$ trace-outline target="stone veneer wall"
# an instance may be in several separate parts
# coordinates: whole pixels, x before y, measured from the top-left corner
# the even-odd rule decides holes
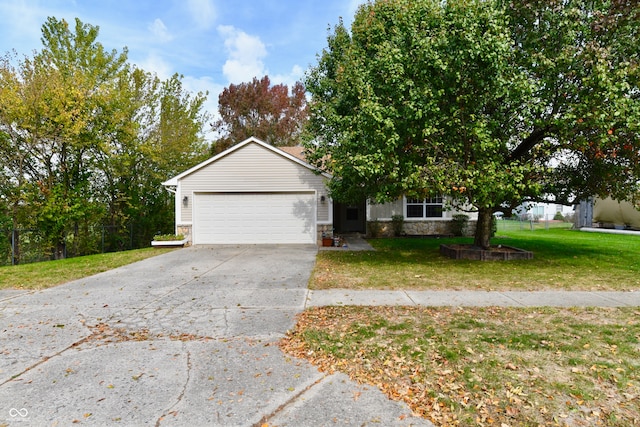
[[[175,234],[181,234],[185,236],[189,241],[191,244],[192,242],[191,233],[192,229],[192,225],[179,225],[181,226],[177,226],[177,233]]]
[[[318,224],[317,227],[317,242],[318,246],[322,246],[322,241],[323,233],[326,233],[326,235],[332,237],[333,235],[333,225],[331,224]]]
[[[436,221],[405,221],[403,225],[403,235],[412,236],[445,235],[449,235],[453,234],[451,230],[452,225],[452,221],[445,221],[440,220]],[[392,221],[378,221],[379,231],[379,237],[393,237]],[[464,234],[466,236],[474,236],[477,221],[469,221]],[[368,225],[369,229],[368,234],[371,238],[371,233],[370,231],[371,225]]]

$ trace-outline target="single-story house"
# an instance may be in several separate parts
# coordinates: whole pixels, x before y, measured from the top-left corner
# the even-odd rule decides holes
[[[332,203],[326,185],[332,176],[320,171],[305,161],[301,147],[275,147],[252,137],[164,182],[164,186],[175,195],[175,232],[186,236],[192,244],[320,243],[323,234],[360,232],[366,234],[368,221],[378,221],[384,234],[391,234],[391,216],[400,215],[404,217],[404,233],[411,235],[447,234],[454,212],[444,209],[442,198],[415,200],[403,198],[389,204],[372,204],[365,201],[355,204]]]

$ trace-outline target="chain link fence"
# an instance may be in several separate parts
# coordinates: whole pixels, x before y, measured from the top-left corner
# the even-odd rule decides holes
[[[31,263],[59,258],[67,258],[100,253],[121,251],[140,248],[143,241],[145,247],[149,243],[136,234],[136,227],[133,222],[124,226],[99,225],[77,228],[65,235],[64,242],[56,248],[48,242],[44,233],[37,229],[6,229],[0,230],[0,266]]]
[[[573,218],[566,216],[561,219],[556,215],[549,215],[535,216],[526,214],[524,215],[515,215],[509,218],[504,218],[498,217],[496,222],[498,233],[519,230],[528,230],[532,231],[539,230],[548,230],[554,228],[573,228]]]

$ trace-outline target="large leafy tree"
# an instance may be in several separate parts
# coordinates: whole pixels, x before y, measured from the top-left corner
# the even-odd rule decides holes
[[[172,230],[173,218],[172,199],[160,184],[166,178],[197,163],[208,153],[202,132],[208,120],[202,109],[206,94],[193,95],[183,90],[180,75],[162,82],[154,75],[132,67],[127,63],[126,52],[106,51],[98,41],[98,28],[76,20],[75,27],[70,27],[67,22],[49,18],[43,27],[43,50],[18,62],[9,54],[0,61],[0,155],[4,160],[0,165],[0,220],[15,229],[37,229],[44,237],[43,243],[54,256],[64,255],[67,242],[73,242],[73,253],[88,253],[96,250],[104,226],[115,236],[126,229],[127,241],[135,239],[133,246],[147,245],[154,232]],[[107,251],[130,246],[107,242]],[[129,227],[133,220],[136,224],[136,236]]]
[[[150,95],[156,100],[143,110],[147,116],[139,121],[145,123],[145,131],[138,135],[139,145],[137,152],[141,159],[130,169],[133,185],[127,185],[129,196],[132,201],[128,216],[136,218],[141,228],[140,232],[147,232],[145,238],[149,239],[153,233],[159,231],[170,232],[174,226],[174,198],[160,183],[207,158],[209,148],[204,138],[203,131],[209,118],[208,113],[202,111],[207,94],[202,93],[192,94],[184,89],[179,75],[174,75],[167,80],[160,82],[156,81],[156,88]]]
[[[12,68],[6,60],[3,67],[2,94],[3,107],[1,113],[3,129],[9,137],[2,147],[8,162],[5,166],[18,190],[11,196],[16,222],[20,216],[15,209],[29,210],[29,215],[22,215],[21,226],[39,228],[56,257],[64,255],[66,229],[94,215],[96,207],[91,196],[89,179],[91,167],[91,153],[97,146],[95,119],[102,113],[101,105],[106,85],[123,67],[126,55],[106,52],[95,41],[97,29],[77,22],[75,33],[70,30],[66,22],[49,18],[43,29],[42,43],[46,47],[32,58],[25,58],[17,68]]]
[[[42,98],[44,119],[49,125],[39,142],[38,157],[45,167],[40,182],[40,194],[30,204],[39,207],[36,226],[43,231],[54,247],[56,256],[62,256],[66,248],[66,235],[69,228],[77,229],[79,224],[87,221],[103,210],[97,203],[91,180],[95,165],[96,154],[104,148],[102,136],[114,119],[108,116],[114,109],[116,81],[128,72],[126,48],[121,54],[115,50],[107,51],[97,40],[100,29],[76,19],[74,29],[70,28],[66,21],[50,17],[42,28],[43,50],[35,56],[36,74],[40,76],[49,75],[48,82],[54,81],[55,85],[49,84]],[[35,122],[43,121],[35,111]]]
[[[232,84],[219,95],[219,111],[220,117],[213,125],[214,130],[221,136],[212,147],[213,152],[220,152],[245,139],[253,136],[275,146],[297,145],[300,141],[301,134],[308,115],[305,93],[302,83],[298,82],[293,86],[290,93],[288,86],[283,84],[272,85],[268,76],[264,76],[260,79],[254,78],[250,83]]]
[[[479,213],[474,245],[487,248],[490,243],[492,214],[530,200],[552,200],[568,203],[587,196],[611,194],[622,200],[637,195],[640,173],[638,129],[640,121],[638,51],[638,5],[622,0],[555,0],[512,2],[492,0],[381,0],[360,6],[350,31],[341,23],[335,27],[317,65],[310,70],[304,85],[312,96],[309,128],[314,138],[306,144],[312,161],[333,173],[331,191],[336,200],[367,197],[376,202],[390,201],[404,194],[412,198],[446,194],[453,204],[472,206]]]

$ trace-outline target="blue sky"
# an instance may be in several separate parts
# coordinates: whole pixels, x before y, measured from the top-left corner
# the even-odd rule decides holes
[[[316,62],[316,55],[325,47],[329,26],[335,25],[341,17],[349,25],[357,8],[365,0],[0,0],[0,54],[14,49],[21,55],[31,56],[33,51],[41,49],[41,27],[49,15],[73,23],[77,16],[85,23],[100,26],[99,40],[108,50],[128,47],[130,62],[165,79],[175,73],[183,74],[185,87],[192,91],[210,91],[206,108],[212,114],[217,111],[217,98],[222,89],[230,84],[249,81],[254,77],[269,75],[273,83],[284,83],[290,85],[303,78],[305,70]]]

